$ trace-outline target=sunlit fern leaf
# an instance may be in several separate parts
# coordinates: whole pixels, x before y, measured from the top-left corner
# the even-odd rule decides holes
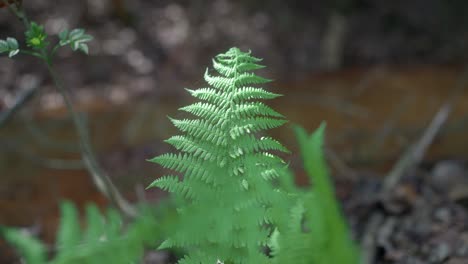
[[[190,137],[184,136],[174,136],[164,141],[174,146],[178,150],[189,153],[193,153],[194,157],[199,157],[202,159],[212,161],[217,160],[221,154],[219,148],[215,145],[209,142],[201,142]]]
[[[227,141],[224,137],[224,132],[220,126],[216,126],[211,124],[207,121],[198,119],[194,120],[186,119],[180,120],[174,119],[170,119],[174,125],[178,128],[183,132],[185,132],[189,135],[200,140],[207,141],[217,145],[223,145],[223,146],[227,145]]]
[[[219,73],[226,77],[233,77],[233,76],[235,73],[235,68],[225,65],[224,64],[217,61],[218,60],[213,59],[212,61],[213,65],[213,68]]]
[[[245,103],[236,105],[236,109],[232,112],[240,118],[245,118],[258,115],[269,116],[280,118],[284,118],[285,117],[271,108],[260,102],[249,102]]]
[[[168,175],[157,179],[150,184],[149,187],[157,187],[163,190],[167,191],[171,193],[177,193],[183,196],[184,198],[189,199],[196,199],[196,193],[193,192],[194,186],[190,185],[185,182],[180,181],[177,176],[169,175]]]
[[[240,157],[245,154],[257,152],[262,151],[266,151],[271,150],[288,153],[289,151],[279,142],[270,137],[262,137],[258,139],[251,135],[251,136],[239,138],[230,145],[229,154],[232,158]]]
[[[265,66],[249,62],[245,62],[243,63],[239,63],[237,67],[238,72],[244,72],[249,71],[261,69],[266,67]]]
[[[228,105],[230,101],[222,95],[222,92],[220,92],[214,89],[210,88],[201,88],[197,90],[186,89],[192,96],[201,100],[207,101],[213,103],[215,103],[221,106],[226,106]]]
[[[185,107],[180,108],[179,110],[185,111],[208,121],[211,123],[215,123],[223,119],[223,117],[218,114],[221,111],[225,110],[225,109],[217,105],[208,103],[199,102]]]
[[[252,73],[245,73],[245,72],[238,75],[235,81],[235,85],[238,87],[254,84],[262,84],[267,83],[272,81],[272,80],[258,76]]]
[[[259,88],[251,87],[242,87],[235,91],[232,96],[232,100],[235,102],[239,102],[245,100],[259,100],[257,99],[264,100],[272,99],[282,96],[279,94],[277,94],[269,92]]]
[[[205,72],[204,77],[207,83],[213,87],[225,92],[231,90],[234,84],[234,82],[238,79],[235,79],[227,77],[217,76],[213,76],[208,73],[208,68]]]
[[[255,118],[242,119],[234,126],[230,129],[229,134],[233,140],[239,137],[258,132],[264,130],[275,128],[281,126],[287,122],[285,120],[266,118],[259,117]]]

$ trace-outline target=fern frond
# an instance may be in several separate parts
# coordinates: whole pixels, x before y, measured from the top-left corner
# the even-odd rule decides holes
[[[218,165],[216,163],[205,161],[192,155],[188,154],[174,154],[170,153],[168,154],[164,154],[154,158],[148,161],[157,163],[166,168],[172,170],[182,173],[188,178],[194,178],[211,185],[215,186],[220,183],[214,172],[214,168]]]
[[[7,229],[4,233],[8,241],[17,247],[28,264],[77,264],[88,263],[92,264],[107,263],[120,264],[137,263],[143,255],[144,248],[154,244],[158,239],[158,230],[154,216],[143,212],[138,218],[124,230],[122,217],[114,210],[108,210],[106,215],[102,215],[97,207],[93,204],[86,206],[86,226],[84,230],[80,229],[78,212],[75,206],[69,202],[64,202],[60,204],[61,216],[61,220],[56,241],[56,252],[52,260],[47,261],[45,246],[39,241],[34,238],[27,236],[13,229]]]
[[[220,76],[211,76],[208,72],[208,68],[205,72],[204,77],[205,81],[210,85],[215,88],[225,92],[226,91],[228,91],[232,89],[237,79],[224,77]]]
[[[257,117],[259,118],[252,118],[244,119],[230,129],[229,134],[233,140],[239,137],[258,132],[264,130],[275,128],[281,126],[287,122],[286,120],[267,118]]]
[[[263,137],[258,139],[251,135],[252,136],[238,138],[236,141],[234,141],[229,150],[229,157],[236,158],[242,156],[242,155],[262,151],[266,151],[271,150],[288,153],[289,152],[282,144],[275,140],[269,137]]]
[[[87,226],[84,234],[83,239],[88,242],[98,242],[107,240],[107,235],[105,231],[105,222],[103,218],[96,205],[92,204],[86,207]]]
[[[194,157],[198,157],[204,160],[212,161],[220,159],[220,146],[204,141],[195,140],[195,139],[189,136],[184,136],[180,135],[178,136],[174,136],[164,141],[175,147],[177,150],[193,154]]]
[[[249,71],[261,69],[265,68],[265,66],[250,62],[242,62],[244,63],[239,63],[236,68],[239,73],[240,71],[240,73]]]
[[[175,176],[165,176],[154,181],[151,185],[183,197],[184,201],[179,209],[180,217],[177,224],[179,228],[162,246],[188,249],[191,253],[179,261],[179,263],[215,263],[218,259],[227,263],[246,263],[265,264],[271,262],[263,251],[273,230],[271,226],[278,224],[277,211],[270,209],[285,199],[286,195],[274,186],[273,181],[284,176],[285,164],[283,160],[268,151],[289,152],[286,148],[277,141],[269,137],[259,138],[258,132],[281,126],[286,122],[282,115],[258,100],[272,99],[281,96],[254,86],[271,81],[250,72],[265,67],[257,63],[262,60],[251,56],[250,52],[243,52],[236,48],[232,48],[225,53],[218,55],[212,61],[215,72],[205,71],[204,78],[210,87],[187,91],[194,97],[205,102],[197,102],[179,109],[195,116],[195,119],[170,120],[184,135],[172,137],[166,141],[178,150],[180,154],[164,154],[151,160],[168,169],[181,173],[184,179],[180,180]]]
[[[266,91],[260,88],[250,87],[242,87],[238,89],[232,94],[232,100],[237,103],[238,103],[245,100],[259,100],[257,99],[263,100],[272,99],[282,96],[279,94],[277,94]]]
[[[58,229],[57,240],[56,244],[60,247],[64,248],[68,248],[76,246],[81,242],[81,232],[79,222],[78,213],[76,207],[71,203],[67,201],[63,201],[60,205],[61,214],[62,218],[60,225]]]
[[[322,148],[324,131],[324,124],[316,132],[309,136],[302,127],[295,128],[304,161],[304,167],[314,186],[312,190],[305,193],[299,193],[296,204],[291,208],[288,226],[275,236],[273,243],[275,245],[274,262],[280,264],[287,262],[302,264],[316,263],[321,264],[333,263],[354,264],[360,263],[357,248],[352,240],[343,218],[338,207],[330,177],[324,160]]]
[[[254,116],[259,115],[277,117],[281,118],[285,117],[271,108],[260,102],[249,102],[245,103],[236,105],[237,109],[235,110],[233,114],[240,118],[245,118]]]
[[[251,51],[247,52],[242,52],[240,49],[236,48],[232,48],[223,54],[220,54],[216,55],[216,59],[225,63],[231,65],[237,61],[238,62],[248,62],[253,63],[263,61],[261,60],[263,59],[254,57],[251,55]]]
[[[262,84],[267,83],[272,81],[272,80],[258,76],[253,73],[244,73],[246,72],[239,74],[236,78],[234,83],[236,86],[237,87],[242,87],[247,85],[256,84]]]
[[[218,106],[214,104],[198,102],[198,103],[193,104],[185,107],[180,108],[179,110],[185,111],[208,121],[213,124],[213,123],[217,123],[221,120],[225,118],[223,111],[227,110]]]
[[[193,184],[189,184],[186,182],[180,181],[177,176],[169,175],[168,176],[164,176],[152,182],[148,187],[148,188],[153,187],[157,187],[161,189],[181,196],[182,197],[186,199],[194,200],[198,199],[197,193],[196,193],[192,190],[196,189],[196,187],[194,188]]]
[[[208,121],[199,119],[192,120],[188,119],[180,120],[174,119],[170,119],[174,125],[178,128],[183,132],[185,132],[189,135],[200,140],[207,141],[212,143],[216,145],[227,146],[227,141],[224,135],[224,131],[222,130],[223,124],[220,126],[216,126],[209,123]]]
[[[226,77],[233,77],[235,74],[236,73],[235,68],[231,67],[217,61],[218,60],[212,59],[213,67],[217,72]]]
[[[210,88],[201,88],[196,90],[186,89],[188,88],[184,89],[189,92],[192,96],[201,100],[207,101],[213,104],[219,105],[220,107],[224,106],[229,105],[230,102],[222,95],[222,93],[217,90]]]

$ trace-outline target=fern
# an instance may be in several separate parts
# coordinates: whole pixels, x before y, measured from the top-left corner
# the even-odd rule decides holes
[[[166,141],[178,150],[179,154],[165,154],[149,160],[184,176],[181,181],[177,175],[168,175],[155,180],[149,187],[157,187],[170,192],[184,201],[179,209],[180,217],[177,229],[171,237],[164,242],[161,248],[172,247],[185,249],[188,254],[178,263],[215,263],[220,260],[226,263],[266,263],[270,260],[263,252],[272,231],[272,226],[277,220],[275,207],[285,201],[284,193],[275,188],[273,182],[282,176],[285,168],[285,162],[271,152],[289,152],[286,148],[277,141],[268,137],[260,138],[256,133],[280,126],[286,122],[280,114],[258,100],[275,99],[278,95],[253,86],[271,81],[249,72],[264,67],[258,64],[261,60],[234,47],[225,53],[217,55],[213,61],[214,75],[207,69],[204,78],[210,87],[193,90],[187,89],[191,95],[201,101],[179,109],[195,116],[190,119],[169,119],[184,134],[172,137]]]
[[[357,247],[351,239],[337,202],[321,149],[324,135],[324,124],[310,136],[301,127],[296,127],[296,133],[301,149],[305,169],[313,184],[313,188],[306,190],[299,189],[294,183],[293,175],[283,160],[273,153],[289,152],[280,142],[270,137],[258,136],[259,133],[282,125],[286,122],[281,114],[275,111],[261,101],[275,98],[279,96],[252,85],[265,83],[269,81],[250,72],[264,67],[257,63],[261,60],[232,47],[228,52],[218,55],[212,62],[217,75],[211,75],[208,69],[205,73],[205,79],[210,87],[187,91],[200,101],[179,109],[193,115],[192,119],[169,119],[183,133],[165,140],[178,151],[164,154],[150,160],[174,172],[156,179],[151,185],[172,193],[177,205],[178,217],[174,219],[166,208],[166,215],[141,215],[124,230],[119,214],[109,210],[104,218],[95,206],[88,206],[86,210],[87,225],[84,231],[80,230],[77,209],[71,203],[62,203],[62,215],[57,240],[57,251],[53,260],[47,262],[46,247],[37,240],[13,229],[1,230],[6,239],[16,246],[28,264],[115,263],[134,263],[142,257],[144,246],[153,246],[164,229],[168,229],[171,235],[159,246],[188,253],[178,261],[182,264],[216,263],[277,264],[289,263],[302,264],[356,264],[360,262]]]
[[[133,263],[141,258],[145,246],[153,244],[157,240],[156,236],[159,230],[155,222],[155,217],[150,215],[142,215],[123,232],[123,222],[119,214],[113,210],[108,210],[105,216],[101,215],[98,208],[94,205],[90,205],[86,207],[86,229],[82,231],[79,224],[79,216],[76,208],[71,202],[63,202],[61,205],[61,221],[58,232],[56,242],[56,246],[57,252],[52,260],[47,261],[47,254],[46,247],[38,240],[17,230],[9,228],[4,228],[2,232],[7,241],[8,241],[17,248],[27,264],[42,264],[46,263],[53,264],[96,263],[120,263],[124,264]]]
[[[325,125],[323,125],[309,137],[302,127],[295,128],[304,162],[304,167],[313,185],[313,189],[303,192],[296,190],[300,195],[295,204],[290,210],[290,221],[287,229],[283,232],[276,231],[272,239],[271,244],[275,258],[275,263],[316,264],[326,264],[331,263],[354,264],[359,263],[359,255],[357,247],[350,238],[344,219],[341,215],[323,156],[322,148]]]

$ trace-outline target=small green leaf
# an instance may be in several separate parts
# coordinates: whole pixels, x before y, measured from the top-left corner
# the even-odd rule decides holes
[[[79,38],[80,43],[81,42],[87,42],[92,40],[93,38],[91,35],[85,34],[83,35]]]
[[[66,28],[65,30],[62,30],[58,35],[60,40],[62,41],[63,40],[67,40],[68,38],[69,32]]]
[[[69,39],[72,41],[79,40],[84,34],[85,30],[84,29],[76,28],[78,29],[74,29],[70,32],[69,37]]]
[[[8,37],[6,41],[7,41],[9,49],[11,50],[15,50],[19,48],[19,47],[18,43],[16,39],[11,37]]]
[[[77,28],[79,29],[74,29],[69,32],[67,31],[69,30],[63,30],[63,31],[59,33],[59,38],[60,40],[59,45],[61,46],[70,45],[73,51],[77,51],[79,50],[88,55],[89,51],[88,45],[84,43],[92,40],[94,38],[90,35],[86,34],[84,29]]]
[[[4,40],[0,40],[0,53],[6,52],[9,51],[8,43]]]
[[[19,47],[18,43],[16,39],[11,37],[9,37],[5,40],[0,40],[0,53],[8,52],[8,55],[10,58],[14,56],[19,53]]]
[[[80,44],[78,49],[85,53],[87,56],[89,52],[87,44],[82,43]]]
[[[11,58],[19,53],[19,49],[15,49],[17,50],[11,50],[8,55],[10,58]]]
[[[40,50],[43,49],[49,45],[49,43],[47,40],[48,35],[46,33],[44,29],[44,26],[38,24],[34,22],[31,22],[29,29],[25,32],[26,40],[27,45],[32,48],[36,50]]]

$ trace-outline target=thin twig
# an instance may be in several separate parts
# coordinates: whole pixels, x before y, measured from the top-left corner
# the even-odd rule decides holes
[[[328,159],[329,160],[331,165],[339,172],[341,176],[345,177],[348,179],[352,180],[356,180],[357,178],[356,172],[346,164],[346,162],[342,160],[340,156],[332,149],[328,147],[325,147],[325,154]]]
[[[382,197],[384,200],[389,197],[391,193],[394,189],[407,170],[418,163],[422,160],[428,148],[431,144],[436,136],[439,132],[446,121],[455,104],[466,86],[468,79],[468,67],[467,67],[450,94],[445,103],[441,106],[439,110],[432,120],[431,122],[422,135],[420,139],[411,146],[398,161],[384,180],[382,190]]]
[[[8,109],[4,111],[0,112],[0,127],[1,127],[7,123],[11,118],[19,109],[33,98],[37,91],[39,87],[39,85],[38,85],[26,90],[19,95],[16,100],[16,101],[13,106]]]
[[[387,138],[396,128],[397,122],[402,115],[407,111],[408,107],[414,98],[407,96],[402,101],[399,105],[396,106],[390,116],[377,133],[373,141],[370,152],[372,157],[378,152],[385,142]]]
[[[86,167],[90,173],[95,184],[98,189],[114,204],[125,214],[130,217],[134,217],[137,213],[135,208],[126,200],[123,197],[117,189],[109,177],[99,165],[89,142],[88,133],[79,115],[75,112],[68,92],[61,83],[55,70],[52,65],[51,61],[47,59],[46,64],[47,68],[53,80],[55,86],[64,99],[67,109],[71,116],[76,128],[80,142],[81,155]]]

